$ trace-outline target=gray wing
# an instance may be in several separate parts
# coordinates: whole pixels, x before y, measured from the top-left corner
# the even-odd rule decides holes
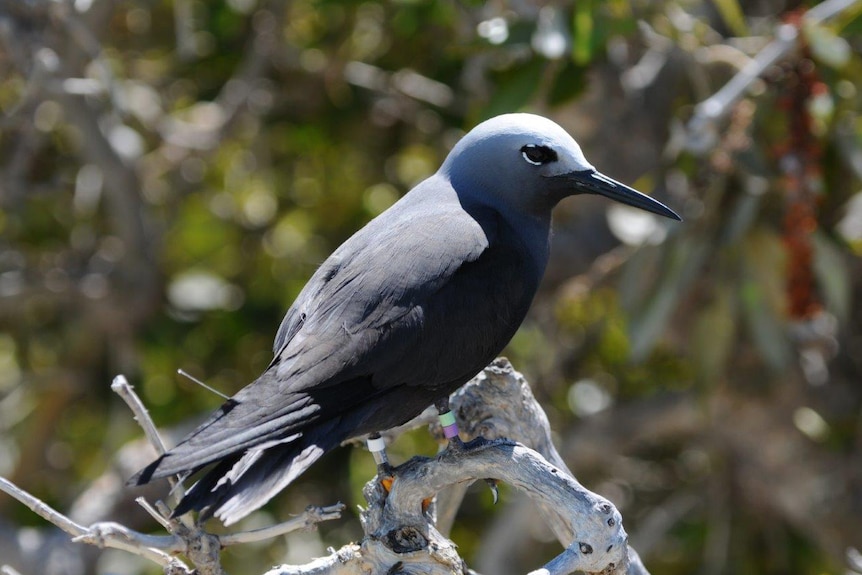
[[[436,386],[480,367],[453,365],[453,373],[440,373],[440,368],[405,371],[405,364],[417,363],[429,338],[426,314],[442,308],[433,301],[466,267],[479,260],[492,243],[496,225],[492,216],[481,222],[466,212],[457,201],[444,201],[432,195],[406,198],[366,226],[336,250],[313,275],[285,317],[276,337],[276,355],[270,367],[256,380],[241,390],[162,460],[149,467],[136,479],[139,483],[185,470],[196,469],[216,460],[255,447],[290,442],[312,426],[336,418],[351,418],[350,426],[364,425],[349,413],[366,404],[374,407],[376,398],[394,386]]]
[[[272,365],[282,385],[280,391],[288,393],[333,385],[345,380],[378,373],[382,356],[393,358],[414,338],[421,337],[425,328],[424,312],[435,296],[448,285],[463,267],[477,261],[488,250],[496,231],[496,221],[490,214],[481,221],[454,202],[434,203],[426,201],[399,207],[390,216],[374,220],[332,254],[312,277],[284,318],[274,343],[275,358]],[[391,340],[393,332],[398,332],[403,340],[379,347],[380,340]],[[377,387],[387,387],[391,382],[377,376]]]

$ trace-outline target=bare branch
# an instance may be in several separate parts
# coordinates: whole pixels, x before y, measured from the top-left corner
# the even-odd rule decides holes
[[[438,504],[438,524],[422,507],[421,502],[448,488],[459,488],[478,478],[495,477],[523,491],[542,508],[551,509],[564,527],[557,529],[560,534],[578,534],[578,540],[566,540],[564,552],[533,574],[556,575],[576,571],[648,575],[635,551],[628,549],[619,513],[607,500],[585,489],[567,472],[551,440],[547,419],[532,395],[526,382],[505,359],[499,359],[453,396],[450,402],[465,436],[493,438],[516,437],[536,445],[561,466],[554,466],[538,453],[511,440],[477,441],[462,451],[446,451],[431,459],[415,458],[395,469],[395,482],[387,494],[375,480],[366,484],[365,495],[369,504],[361,518],[366,536],[357,547],[352,545],[303,566],[280,566],[265,575],[351,575],[370,572],[386,573],[394,569],[426,574],[461,573],[467,572],[453,544],[437,529],[448,505],[457,510],[461,498],[451,498],[449,504]],[[427,422],[427,417],[421,416],[404,428]]]
[[[273,0],[259,10],[254,18],[256,31],[244,52],[242,60],[233,75],[224,85],[212,103],[208,103],[214,113],[207,114],[208,124],[199,124],[182,120],[174,116],[168,116],[161,121],[158,127],[159,134],[167,144],[188,150],[210,151],[214,150],[225,134],[236,121],[252,97],[259,95],[259,91],[267,89],[261,81],[278,51],[282,46],[281,37],[277,32],[281,30],[285,15],[285,0]],[[189,3],[177,4],[177,10]],[[182,153],[177,157],[185,157]]]
[[[564,545],[564,552],[530,575],[564,575],[578,570],[586,573],[648,575],[636,554],[627,548],[627,536],[618,510],[604,498],[586,489],[569,473],[553,445],[546,416],[533,397],[526,382],[505,359],[499,359],[453,396],[451,404],[467,436],[476,438],[461,447],[443,451],[433,458],[415,457],[395,469],[395,479],[388,492],[376,478],[367,483],[364,492],[368,506],[360,515],[365,538],[304,565],[276,567],[266,575],[353,575],[404,572],[431,575],[470,573],[457,551],[457,547],[438,530],[432,512],[422,504],[448,488],[466,485],[480,478],[496,478],[526,493],[546,513]],[[72,541],[125,550],[160,564],[167,574],[191,574],[189,568],[170,554],[184,553],[200,575],[225,575],[220,563],[220,549],[229,545],[258,541],[300,529],[314,528],[317,523],[340,517],[344,505],[308,508],[302,515],[284,523],[259,530],[216,536],[186,522],[166,519],[170,512],[160,501],[155,506],[143,505],[171,534],[160,536],[141,534],[117,523],[101,522],[85,528],[3,479],[0,486],[39,514],[74,536]],[[157,450],[164,451],[164,445],[145,409],[124,377],[117,376],[111,386],[125,400]],[[522,439],[543,451],[548,458],[536,451],[507,437]],[[453,497],[448,504],[456,508],[461,500]]]
[[[111,389],[120,396],[129,407],[134,414],[134,418],[142,428],[146,436],[155,449],[158,455],[164,454],[167,450],[165,445],[160,435],[147,410],[127,380],[124,375],[119,375],[114,378],[111,385]]]
[[[329,556],[316,559],[304,565],[296,566],[283,565],[275,567],[263,575],[366,575],[369,571],[363,569],[363,565],[367,565],[362,558],[362,549],[359,545],[349,544],[337,551],[333,551]]]
[[[242,543],[247,543],[271,539],[295,531],[315,528],[317,523],[340,518],[345,506],[341,502],[327,507],[308,506],[303,514],[290,520],[271,526],[259,529],[220,536],[221,545],[225,547]]]
[[[467,451],[447,450],[431,460],[413,459],[396,469],[396,479],[378,517],[378,508],[372,503],[364,518],[367,532],[371,538],[386,538],[398,524],[401,530],[414,528],[423,536],[432,529],[421,509],[421,502],[448,486],[486,477],[498,479],[524,492],[535,501],[559,510],[559,514],[568,518],[570,531],[578,535],[578,541],[571,541],[566,551],[549,565],[550,574],[575,571],[601,572],[611,564],[617,566],[625,562],[626,536],[619,513],[613,505],[605,499],[587,490],[566,472],[552,465],[532,449],[508,440],[489,441],[480,439],[472,443]],[[560,571],[562,565],[573,568],[569,571]]]
[[[169,519],[166,518],[170,515],[164,513],[159,509],[158,509],[151,504],[143,497],[139,497],[134,500],[151,516],[151,517],[163,526],[166,530],[170,530],[172,527]]]
[[[167,450],[165,445],[158,431],[147,410],[131,385],[123,375],[117,375],[111,383],[112,390],[120,396],[131,410],[134,418],[142,428],[150,443],[159,455],[164,454]],[[168,519],[171,514],[169,509],[161,502],[157,502],[155,507],[151,506],[140,497],[137,502],[152,516],[169,531],[173,531],[180,522],[186,530],[193,528],[189,519],[184,517],[174,521]],[[181,481],[178,477],[172,476],[167,478],[171,487],[170,494],[181,498],[185,491]]]
[[[164,567],[184,567],[180,561],[161,550],[171,550],[182,549],[183,543],[180,539],[170,536],[155,537],[139,534],[113,523],[98,523],[88,528],[80,525],[6,479],[0,476],[0,489],[15,498],[36,513],[69,534],[73,535],[73,541],[81,541],[104,547],[119,549],[148,559]]]
[[[548,419],[533,395],[528,383],[505,358],[498,358],[471,381],[453,394],[450,404],[455,412],[464,435],[469,439],[480,437],[487,439],[507,438],[519,442],[536,450],[553,465],[573,476],[552,442]],[[466,485],[456,486],[444,493],[438,506],[438,524],[444,533],[448,533],[466,490]],[[569,545],[574,535],[570,529],[565,517],[560,516],[555,507],[547,507],[539,501],[539,508],[545,520],[563,546]],[[442,432],[438,431],[438,437],[442,437]]]
[[[29,508],[35,513],[73,536],[78,536],[85,533],[87,529],[49,506],[36,497],[21,489],[7,479],[0,477],[0,490],[8,494]]]
[[[114,522],[101,522],[93,525],[83,533],[73,538],[74,542],[86,543],[100,547],[112,547],[129,551],[142,547],[173,553],[182,551],[185,546],[183,541],[175,536],[157,536],[142,534],[129,529],[124,526]]]

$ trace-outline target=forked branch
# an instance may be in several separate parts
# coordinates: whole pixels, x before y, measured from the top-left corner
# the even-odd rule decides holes
[[[451,405],[469,442],[463,448],[444,450],[434,458],[415,457],[395,469],[395,480],[387,492],[375,478],[367,483],[364,492],[368,505],[361,514],[364,539],[304,565],[282,565],[264,575],[355,575],[371,573],[436,574],[472,574],[446,535],[467,485],[478,479],[491,478],[505,482],[527,494],[545,515],[563,545],[565,551],[531,575],[562,575],[578,571],[607,574],[646,574],[636,554],[629,550],[620,514],[610,502],[582,487],[566,468],[553,445],[547,419],[521,375],[505,359],[500,359],[451,397]],[[167,574],[223,574],[219,558],[220,549],[229,545],[270,538],[296,529],[313,528],[318,522],[340,517],[343,505],[308,509],[303,515],[280,525],[260,530],[219,536],[208,533],[185,517],[183,521],[168,519],[164,504],[146,505],[170,534],[162,536],[145,535],[108,521],[84,528],[7,481],[0,479],[0,488],[73,536],[73,541],[122,549],[158,563]],[[113,387],[130,406],[158,452],[164,449],[163,444],[145,409],[123,378],[116,378]],[[419,416],[413,425],[426,425],[429,419]],[[174,556],[185,555],[193,567]]]

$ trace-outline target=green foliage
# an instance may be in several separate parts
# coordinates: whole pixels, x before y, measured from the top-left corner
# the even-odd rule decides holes
[[[703,407],[701,432],[648,446],[626,441],[611,465],[588,470],[597,484],[619,495],[633,534],[687,492],[697,498],[644,557],[655,573],[771,573],[835,571],[837,543],[853,539],[860,514],[841,500],[826,538],[822,522],[803,529],[797,516],[759,492],[732,465],[754,457],[728,437],[737,421],[713,421],[721,406],[752,407],[752,395],[774,401],[780,433],[763,432],[760,442],[800,438],[818,457],[784,473],[791,478],[826,460],[841,472],[859,454],[859,290],[862,219],[858,177],[862,125],[859,3],[829,22],[802,26],[802,47],[771,66],[705,134],[692,134],[688,118],[762,49],[777,24],[794,19],[779,2],[712,1],[515,3],[310,0],[264,2],[253,0],[94,3],[76,15],[86,34],[76,37],[61,16],[40,17],[36,0],[11,13],[0,66],[0,166],[0,471],[63,510],[104,470],[123,441],[140,435],[124,406],[107,391],[111,377],[122,371],[132,380],[160,426],[201,418],[222,400],[175,375],[180,367],[229,395],[256,377],[271,361],[271,342],[283,314],[321,261],[356,230],[435,170],[461,132],[483,118],[520,109],[547,113],[571,131],[602,170],[668,202],[687,222],[667,228],[620,217],[629,230],[646,225],[641,238],[612,235],[602,205],[581,197],[568,204],[577,216],[560,222],[549,276],[529,319],[505,352],[534,385],[563,441],[579,427],[682,395]],[[314,505],[343,499],[360,506],[362,486],[375,469],[364,449],[341,449],[329,456],[250,521],[264,524]],[[490,504],[484,492],[469,497],[453,537],[468,560],[481,551]],[[284,558],[285,548],[229,552],[230,572],[255,572]],[[787,397],[823,416],[826,436],[813,440],[781,410]],[[400,438],[390,454],[396,462],[437,449],[426,433],[418,431]],[[360,533],[351,519],[325,528],[313,549],[339,546]],[[33,517],[0,497],[0,516],[35,525]],[[635,430],[649,437],[675,422],[647,421]],[[525,547],[550,550],[530,533]],[[518,567],[538,564],[531,554]],[[72,85],[87,95],[64,93]]]

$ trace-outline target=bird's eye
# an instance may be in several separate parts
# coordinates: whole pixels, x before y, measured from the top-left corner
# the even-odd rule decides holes
[[[556,152],[552,149],[546,146],[531,144],[529,144],[522,147],[521,150],[522,155],[526,161],[534,165],[541,165],[558,160]]]

